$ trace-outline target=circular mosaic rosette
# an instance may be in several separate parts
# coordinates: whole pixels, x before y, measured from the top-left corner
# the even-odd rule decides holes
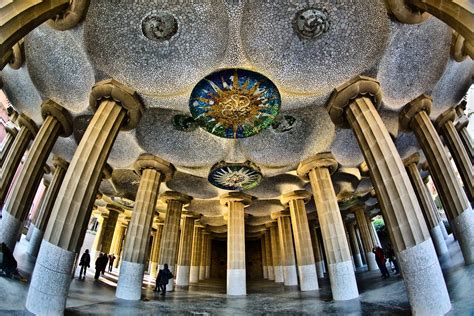
[[[227,138],[243,138],[255,135],[272,124],[279,113],[281,104],[281,98],[278,90],[271,80],[260,74],[252,71],[241,69],[223,69],[209,75],[200,81],[194,88],[191,94],[189,105],[191,114],[202,128],[215,135]]]
[[[226,190],[236,190],[240,191],[252,189],[259,185],[262,179],[262,175],[258,167],[254,164],[250,162],[240,163],[233,163],[219,162],[211,168],[208,178],[208,181],[216,187]]]

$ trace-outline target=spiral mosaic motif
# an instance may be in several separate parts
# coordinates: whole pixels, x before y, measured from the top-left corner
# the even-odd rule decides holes
[[[189,104],[191,114],[202,128],[215,135],[226,138],[245,138],[256,134],[271,125],[280,111],[281,101],[280,93],[272,81],[260,74],[252,71],[240,69],[225,69],[213,73],[201,80],[192,91]]]
[[[221,189],[228,190],[249,190],[259,185],[262,179],[262,175],[258,167],[254,164],[248,161],[244,163],[230,163],[222,162],[218,163],[212,167],[208,177],[208,181],[215,186]]]

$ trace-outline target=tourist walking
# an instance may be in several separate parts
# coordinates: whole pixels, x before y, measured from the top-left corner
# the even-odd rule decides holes
[[[102,258],[101,271],[102,275],[104,275],[107,267],[107,265],[109,258],[108,260],[108,255],[104,253],[102,253]]]
[[[383,251],[384,250],[380,247],[378,246],[373,248],[373,252],[375,255],[377,264],[382,274],[382,277],[384,278],[388,278],[391,276],[390,275],[386,266],[386,260]]]
[[[79,266],[81,266],[79,280],[84,279],[85,279],[87,268],[91,267],[90,266],[90,258],[89,251],[87,248],[84,253],[82,255],[80,261]]]
[[[95,262],[95,270],[96,268],[94,279],[98,280],[100,276],[100,274],[104,268],[103,266],[104,262],[104,254],[102,253],[101,252]]]
[[[115,254],[109,254],[108,261],[108,272],[111,273],[112,271],[114,260],[117,258],[113,255]]]
[[[155,292],[157,291],[161,291],[160,295],[165,296],[166,294],[166,285],[170,282],[168,281],[174,277],[170,270],[168,268],[168,264],[165,263],[163,269],[160,269],[158,275],[156,279],[156,286],[154,290]]]

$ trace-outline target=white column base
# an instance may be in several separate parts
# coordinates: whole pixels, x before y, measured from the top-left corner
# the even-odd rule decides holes
[[[310,291],[319,289],[315,265],[313,264],[309,264],[311,265],[298,266],[299,275],[300,281],[300,290],[303,291]]]
[[[33,228],[36,226],[32,223],[30,223],[25,239],[28,241],[30,241],[33,231]]]
[[[274,281],[277,283],[283,283],[284,281],[283,267],[281,266],[274,266]]]
[[[264,279],[268,279],[268,268],[267,266],[263,266],[263,277]]]
[[[359,296],[356,279],[353,268],[352,261],[347,261],[331,264],[329,264],[329,276],[333,298],[335,300],[348,300],[353,299]]]
[[[268,266],[268,279],[272,281],[276,280],[275,279],[274,271],[273,266]]]
[[[227,269],[227,295],[232,296],[239,296],[246,295],[246,269]]]
[[[324,263],[323,261],[319,261],[315,263],[318,278],[324,278]]]
[[[452,221],[453,228],[457,238],[464,258],[465,264],[474,264],[474,212],[470,207]]]
[[[367,254],[366,252],[366,257],[367,261],[368,271],[375,271],[379,270],[376,260],[375,255],[373,252],[368,252]]]
[[[210,266],[206,266],[206,268],[205,279],[209,279],[210,277]]]
[[[199,266],[199,280],[205,280],[205,266]]]
[[[117,286],[116,293],[116,297],[121,299],[128,300],[140,300],[141,296],[141,291],[143,279],[144,269],[144,264],[140,263],[130,262],[126,261],[122,261]]]
[[[191,266],[190,269],[190,275],[189,282],[192,283],[198,283],[199,281],[199,266]]]
[[[444,238],[445,240],[448,239],[449,235],[448,234],[445,226],[443,221],[440,221],[439,224],[440,227]]]
[[[297,275],[296,266],[294,265],[290,265],[292,266],[285,266],[283,267],[284,275],[284,285],[287,286],[297,286],[298,284],[298,279]]]
[[[32,234],[30,240],[30,241],[27,247],[27,253],[34,257],[37,257],[39,252],[42,240],[44,233],[34,226],[29,228],[32,230]]]
[[[359,268],[363,266],[362,259],[361,260],[361,255],[360,253],[353,255],[354,261],[356,268]]]
[[[150,262],[149,265],[149,273],[152,278],[156,278],[158,273],[158,262]]]
[[[436,226],[430,230],[430,234],[437,254],[438,256],[442,256],[448,253],[449,253],[446,243],[445,239],[444,239],[440,225]]]
[[[182,266],[178,265],[177,267],[176,278],[176,285],[179,286],[187,286],[189,285],[190,273],[190,266]]]

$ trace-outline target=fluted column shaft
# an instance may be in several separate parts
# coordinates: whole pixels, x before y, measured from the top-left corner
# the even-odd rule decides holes
[[[149,269],[149,273],[152,278],[156,278],[156,277],[158,273],[159,252],[161,241],[163,228],[163,224],[159,223],[155,232],[154,231],[153,239],[151,247],[150,262]]]
[[[202,234],[203,226],[199,225],[200,224],[195,223],[194,227],[192,247],[191,263],[190,274],[190,278],[189,283],[197,283],[199,280],[199,269],[201,258],[202,238]]]
[[[12,128],[8,128],[6,129],[7,133],[2,143],[0,154],[0,168],[2,167],[5,160],[13,144],[15,138],[18,133],[16,129]]]
[[[111,248],[111,252],[116,258],[113,263],[113,267],[116,268],[119,266],[120,256],[122,248],[122,244],[126,227],[125,228],[124,224],[119,222],[116,226],[115,231],[113,237]]]
[[[268,228],[265,232],[264,238],[265,242],[266,258],[268,273],[268,279],[272,281],[275,280],[272,255],[271,243],[270,232]]]
[[[227,295],[246,295],[246,283],[245,246],[245,235],[244,212],[244,204],[239,201],[230,201],[227,203],[228,207],[227,256]]]
[[[364,211],[363,206],[359,206],[355,211],[356,220],[358,225],[364,250],[365,250],[365,254],[369,271],[379,270],[378,269],[374,253],[372,251],[374,247],[372,236],[370,234],[370,229],[368,226],[366,218]]]
[[[474,141],[469,133],[467,129],[467,126],[469,122],[469,120],[466,116],[462,116],[458,121],[455,126],[458,132],[465,149],[470,159],[471,163],[473,163],[474,165]]]
[[[102,242],[103,233],[104,231],[104,227],[106,223],[107,217],[102,214],[100,214],[98,218],[97,216],[97,220],[99,224],[99,226],[96,232],[94,240],[92,247],[92,251],[93,251],[95,255],[98,252],[100,252],[100,246]]]
[[[371,238],[374,245],[375,246],[381,246],[379,243],[377,234],[376,233],[374,226],[373,226],[371,218],[366,214],[367,227],[368,227]]]
[[[348,229],[349,237],[352,247],[352,251],[356,268],[359,268],[363,266],[360,249],[357,240],[354,224],[348,224]]]
[[[194,218],[190,216],[185,216],[182,220],[182,228],[181,233],[178,259],[177,263],[176,284],[178,286],[189,286],[190,273],[192,250],[193,242],[194,222]]]
[[[207,252],[206,259],[206,271],[205,278],[208,279],[210,278],[211,257],[212,251],[212,239],[211,235],[209,235],[208,242]]]
[[[295,253],[293,243],[293,237],[291,227],[291,219],[289,215],[282,215],[278,217],[278,225],[280,241],[280,249],[282,258],[282,262],[284,278],[284,286],[297,286],[298,282],[296,266]]]
[[[105,225],[102,238],[102,242],[100,247],[100,251],[106,254],[109,254],[111,249],[114,234],[117,223],[117,221],[119,213],[115,211],[111,210],[109,210],[109,215]]]
[[[263,233],[260,242],[261,240],[261,249],[262,265],[262,269],[263,279],[268,279],[268,271],[266,259],[265,239],[264,234]]]
[[[279,233],[278,226],[277,222],[272,222],[270,229],[270,235],[272,251],[272,256],[273,266],[274,270],[275,282],[280,283],[284,283],[283,262],[282,257],[283,255],[280,243],[280,238]]]
[[[202,233],[201,252],[201,257],[199,269],[199,280],[204,280],[205,278],[207,260],[208,248],[209,233],[205,232]]]
[[[317,271],[318,278],[324,278],[324,260],[321,254],[321,248],[320,239],[317,232],[317,227],[315,226],[310,226],[310,230],[313,249],[313,251],[315,258],[316,271]]]

